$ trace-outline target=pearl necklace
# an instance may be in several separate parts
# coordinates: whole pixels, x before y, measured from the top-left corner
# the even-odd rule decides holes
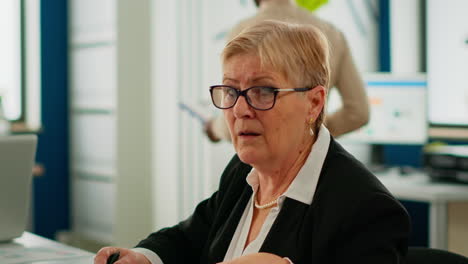
[[[255,203],[254,201],[255,208],[260,209],[266,209],[271,207],[277,204],[277,199],[274,200],[262,205],[258,204],[256,200],[256,197],[254,197],[254,199]]]

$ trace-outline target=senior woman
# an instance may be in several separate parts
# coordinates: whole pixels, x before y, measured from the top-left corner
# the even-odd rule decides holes
[[[109,255],[118,250],[121,257],[118,263],[253,263],[257,264],[286,263],[399,263],[406,253],[409,228],[409,220],[405,210],[367,169],[343,149],[330,135],[328,131],[322,124],[325,101],[329,77],[328,46],[325,38],[315,27],[267,21],[248,29],[227,44],[223,52],[223,84],[210,87],[213,102],[216,107],[223,109],[237,155],[233,157],[222,175],[218,191],[208,199],[200,203],[191,217],[175,226],[158,231],[142,241],[132,250],[109,247],[102,249],[95,258],[95,263],[102,264]]]

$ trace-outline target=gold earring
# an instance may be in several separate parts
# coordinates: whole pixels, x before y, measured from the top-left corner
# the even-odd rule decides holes
[[[309,123],[310,129],[309,127],[310,131],[310,135],[313,136],[314,136],[314,132],[313,128],[314,120],[313,118],[310,118]]]

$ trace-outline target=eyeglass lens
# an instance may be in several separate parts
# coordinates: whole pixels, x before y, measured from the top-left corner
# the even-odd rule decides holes
[[[243,91],[239,91],[233,87],[223,86],[219,86],[212,89],[212,96],[213,102],[217,107],[225,109],[233,107],[237,100],[240,95],[245,95],[246,98],[249,105],[257,109],[268,109],[272,107],[274,103],[275,99],[275,92],[273,88],[267,87],[253,87]]]

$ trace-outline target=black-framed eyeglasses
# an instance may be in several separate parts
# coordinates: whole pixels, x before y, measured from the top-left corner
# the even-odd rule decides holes
[[[213,104],[220,109],[228,109],[233,107],[236,103],[239,97],[240,96],[244,96],[248,104],[254,109],[263,111],[271,109],[274,107],[276,100],[278,92],[303,92],[311,90],[314,87],[301,88],[281,89],[273,87],[261,86],[257,86],[251,87],[242,91],[230,86],[224,85],[214,85],[210,87],[210,92]]]

